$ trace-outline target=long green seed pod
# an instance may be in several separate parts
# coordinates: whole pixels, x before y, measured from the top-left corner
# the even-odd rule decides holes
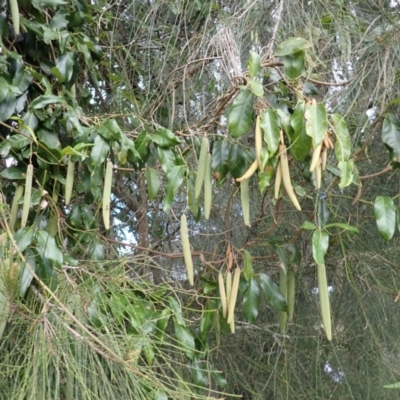
[[[241,189],[241,203],[244,221],[245,226],[250,226],[250,208],[249,187],[249,180],[245,180],[240,183]]]
[[[229,324],[233,321],[234,317],[234,311],[236,303],[239,287],[240,276],[241,272],[240,268],[237,267],[235,270],[233,279],[232,283],[232,287],[230,295],[227,323]]]
[[[104,225],[107,230],[110,228],[110,217],[111,213],[110,206],[111,199],[112,179],[113,165],[111,161],[108,161],[106,165],[106,169],[104,181],[103,196],[103,205],[102,203],[103,219]]]
[[[13,26],[14,30],[15,36],[18,36],[20,32],[20,16],[18,4],[18,0],[9,0],[10,11],[12,19]]]
[[[210,215],[212,200],[212,181],[211,160],[211,154],[207,152],[206,167],[206,168],[204,180],[204,201],[205,219],[208,220]]]
[[[188,232],[187,223],[187,219],[186,214],[181,214],[180,225],[181,240],[184,257],[185,264],[188,278],[190,285],[193,286],[194,282],[194,277],[193,264],[190,246]]]
[[[227,307],[229,311],[230,298],[231,296],[232,286],[232,275],[230,271],[227,272],[226,281],[226,289],[227,303]]]
[[[295,294],[295,274],[294,272],[291,268],[287,273],[287,314],[288,320],[290,323],[293,319],[294,308]]]
[[[74,181],[75,163],[70,160],[68,161],[67,172],[65,190],[65,205],[69,205],[71,198],[73,187]]]
[[[20,184],[16,189],[13,200],[10,215],[10,223],[9,221],[10,228],[13,232],[14,229],[18,214],[18,204],[24,192],[24,187]]]
[[[282,143],[279,148],[280,156],[280,163],[282,176],[282,180],[287,193],[290,199],[297,210],[301,211],[301,208],[293,189],[291,182],[290,174],[289,169],[286,146]]]
[[[196,179],[195,184],[195,196],[196,200],[199,197],[204,180],[206,171],[207,161],[207,154],[209,145],[209,141],[207,137],[204,137],[202,141],[200,153],[199,157],[199,161]]]
[[[21,228],[25,227],[28,219],[31,201],[32,184],[33,178],[33,165],[29,164],[27,168],[25,186],[24,199],[22,213],[21,224]]]
[[[326,269],[324,264],[317,266],[318,276],[318,281],[319,293],[321,312],[322,319],[327,339],[330,341],[332,340],[331,317],[330,305],[328,288],[327,281],[326,273]]]
[[[220,296],[221,300],[222,312],[223,317],[226,318],[227,316],[227,299],[226,295],[225,286],[222,274],[223,273],[219,272],[218,277],[218,281]]]

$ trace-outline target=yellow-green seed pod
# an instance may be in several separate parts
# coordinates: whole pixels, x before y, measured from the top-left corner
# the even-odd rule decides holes
[[[28,219],[31,201],[32,186],[33,178],[33,165],[29,164],[27,168],[25,184],[24,199],[22,213],[21,224],[21,228],[25,227]]]
[[[202,141],[200,153],[199,157],[199,161],[196,179],[195,184],[195,196],[196,200],[199,197],[204,180],[206,171],[207,161],[207,154],[209,145],[209,141],[207,137],[204,137]]]
[[[67,172],[65,190],[65,205],[69,205],[70,202],[73,189],[74,179],[75,163],[70,160],[68,161]]]
[[[331,342],[332,338],[331,317],[329,295],[327,281],[325,265],[317,265],[318,275],[318,282],[320,303],[322,319],[324,326],[325,333],[328,340]]]
[[[227,316],[227,299],[226,295],[225,286],[222,274],[223,273],[219,272],[218,277],[219,293],[220,291],[221,304],[223,317],[226,318]]]
[[[281,268],[280,270],[280,290],[283,295],[287,301],[287,277],[285,272]],[[284,334],[286,330],[287,318],[287,312],[281,311],[280,314],[280,331],[283,335]]]
[[[103,196],[103,205],[102,203],[103,219],[104,225],[107,230],[110,228],[110,218],[111,212],[110,207],[111,197],[112,181],[113,165],[111,161],[108,161],[106,165],[106,169],[104,181]]]
[[[290,323],[293,319],[294,308],[295,296],[295,274],[294,272],[291,268],[287,273],[287,314],[288,320]]]
[[[239,287],[240,276],[241,272],[240,268],[237,267],[235,270],[233,279],[232,283],[232,287],[230,295],[227,323],[229,324],[233,321],[234,315],[234,311],[236,303]]]
[[[18,4],[18,0],[9,0],[10,10],[15,36],[18,36],[20,33],[20,16]]]
[[[9,224],[12,231],[14,231],[15,225],[17,219],[18,213],[19,200],[20,200],[24,192],[24,187],[20,184],[16,189],[13,200],[10,215],[10,220]]]
[[[211,154],[207,152],[206,168],[204,180],[204,201],[205,219],[208,220],[210,215],[212,200],[212,181],[211,160]]]
[[[187,218],[185,214],[181,214],[180,226],[181,240],[184,258],[188,279],[191,286],[193,286],[194,282],[194,275],[193,264],[190,246],[188,233],[187,222]]]
[[[240,183],[241,193],[241,203],[243,215],[244,223],[246,226],[250,226],[250,208],[249,187],[249,180],[245,180]]]

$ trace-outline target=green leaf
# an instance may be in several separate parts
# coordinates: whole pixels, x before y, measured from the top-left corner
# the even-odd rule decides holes
[[[327,229],[335,227],[343,229],[347,231],[359,234],[359,230],[357,228],[350,225],[346,223],[333,223],[325,225],[325,229]]]
[[[24,148],[30,144],[31,142],[31,140],[24,135],[20,134],[10,136],[7,140],[7,143],[9,143],[11,148],[14,150],[20,150]]]
[[[227,163],[228,168],[234,178],[238,178],[243,175],[246,170],[247,165],[244,150],[239,144],[235,143],[230,146],[228,158]]]
[[[51,71],[56,78],[57,78],[60,83],[69,82],[71,79],[73,74],[74,60],[74,53],[70,52],[65,54],[58,57],[56,61],[56,66],[50,69]]]
[[[306,120],[306,134],[312,138],[313,146],[315,147],[321,144],[327,132],[328,125],[326,109],[323,103],[321,103],[314,105],[311,103],[306,103],[304,117]]]
[[[339,184],[339,188],[343,189],[343,188],[348,186],[352,183],[353,179],[354,164],[353,161],[339,161],[338,165],[340,172],[340,177],[341,179]]]
[[[20,283],[19,293],[21,297],[24,296],[31,283],[33,279],[33,274],[30,270],[35,271],[36,265],[36,257],[34,252],[30,249],[26,252],[25,256],[26,262],[29,265],[24,265]]]
[[[383,386],[383,388],[388,389],[400,389],[400,382],[397,382],[397,383],[386,385]]]
[[[244,294],[243,305],[243,311],[244,315],[249,323],[254,323],[257,318],[259,311],[259,286],[257,281],[253,276],[249,281],[248,288]]]
[[[378,230],[380,234],[384,240],[389,241],[393,236],[395,230],[396,222],[396,208],[393,201],[391,197],[385,196],[379,196],[375,198],[374,209],[374,213],[377,224]]]
[[[184,166],[174,166],[171,170],[167,175],[166,192],[166,196],[163,201],[163,207],[165,212],[168,212],[173,202],[175,193],[182,183],[183,182],[186,169]]]
[[[391,163],[398,167],[398,164],[400,164],[400,123],[399,119],[389,112],[385,117],[383,122],[382,131],[382,140],[385,145],[389,150],[390,154],[390,159]]]
[[[58,134],[50,132],[45,129],[41,129],[37,131],[37,135],[39,139],[42,143],[46,144],[49,149],[52,149],[61,150],[61,145]]]
[[[248,61],[248,65],[249,73],[250,77],[253,78],[257,76],[260,71],[261,67],[261,62],[259,54],[252,50],[250,50],[250,57]]]
[[[234,101],[228,117],[228,125],[230,134],[234,138],[238,137],[248,132],[252,124],[253,120],[253,109],[254,97],[248,88],[241,86],[240,89],[240,93]]]
[[[315,230],[317,229],[316,225],[308,221],[306,221],[301,225],[301,229],[308,230]]]
[[[163,171],[167,174],[171,171],[172,168],[176,166],[175,157],[175,155],[173,151],[169,148],[167,148],[157,147],[157,150],[159,157],[160,164]]]
[[[292,116],[290,120],[290,123],[293,129],[293,133],[290,137],[290,146],[289,150],[295,159],[303,162],[308,155],[311,149],[312,140],[310,136],[307,135],[306,128],[306,121],[304,115],[305,103],[301,101],[297,103],[296,107]]]
[[[322,198],[318,198],[318,204],[317,219],[319,228],[325,227],[323,226],[326,225],[329,220],[330,216],[330,211],[326,200]]]
[[[0,172],[0,177],[7,179],[14,180],[21,179],[25,179],[25,172],[16,167],[12,166],[13,167],[9,167]]]
[[[218,183],[222,183],[225,179],[225,178],[229,171],[228,165],[227,164],[230,147],[228,141],[224,139],[221,139],[214,143],[212,157],[212,170],[214,171],[214,175]]]
[[[335,149],[335,153],[337,161],[348,161],[351,154],[351,145],[350,136],[347,127],[346,123],[342,116],[338,114],[331,114],[331,116],[336,134]]]
[[[186,323],[184,319],[182,314],[182,310],[180,305],[178,301],[174,298],[169,296],[168,299],[169,306],[173,313],[175,323],[178,323],[179,325],[186,326]]]
[[[145,172],[146,178],[149,197],[150,200],[154,200],[156,198],[159,191],[160,185],[160,181],[158,173],[158,170],[153,168],[147,167],[146,170],[146,174]]]
[[[118,142],[122,142],[124,137],[124,136],[119,125],[118,124],[115,119],[108,119],[104,121],[103,121],[101,125],[98,129],[98,131],[103,137],[105,139]]]
[[[103,138],[99,135],[97,135],[94,141],[94,145],[91,152],[90,157],[90,161],[91,167],[99,166],[103,164],[110,149],[109,144],[103,140]]]
[[[278,44],[277,49],[275,53],[275,56],[279,57],[281,56],[285,56],[297,53],[311,47],[311,46],[310,42],[305,39],[296,37],[293,37],[286,40],[279,45]]]
[[[286,105],[281,104],[279,109],[278,107],[277,110],[277,115],[278,113],[281,128],[285,131],[288,136],[291,137],[293,136],[293,129],[291,125],[291,114],[288,109]]]
[[[32,109],[38,110],[50,104],[54,104],[61,103],[66,105],[66,100],[62,97],[49,94],[45,95],[43,95],[38,97],[34,100],[31,102],[30,107]]]
[[[50,236],[46,231],[40,230],[36,232],[36,237],[38,245],[38,250],[43,260],[44,257],[53,262],[56,266],[60,267],[63,262],[63,256],[55,241],[55,239]]]
[[[2,102],[6,97],[9,92],[9,88],[10,84],[7,81],[7,80],[2,77],[0,77],[0,102]]]
[[[205,340],[210,330],[213,325],[214,318],[214,314],[216,311],[216,305],[209,301],[206,306],[202,314],[200,322],[200,336],[202,340]]]
[[[300,77],[304,70],[305,64],[305,60],[304,51],[300,51],[295,53],[284,56],[284,70],[286,77],[290,80],[295,80]]]
[[[266,293],[267,297],[273,308],[279,311],[287,311],[287,306],[285,298],[280,291],[279,287],[271,279],[266,273],[260,273],[259,276],[259,283],[262,290]]]
[[[244,250],[243,259],[244,257],[244,263],[243,274],[246,280],[248,281],[253,277],[254,273],[252,263],[252,258],[250,253],[246,250]]]
[[[168,308],[164,308],[159,315],[159,317],[157,321],[157,335],[158,339],[163,340],[164,335],[170,319],[171,314],[171,310]]]
[[[149,152],[149,145],[151,141],[151,137],[150,136],[146,130],[142,130],[144,131],[141,131],[134,143],[137,151],[143,160],[144,159],[145,159]]]
[[[317,265],[323,265],[326,263],[325,262],[324,258],[328,249],[329,243],[329,237],[328,233],[319,230],[315,230],[313,234],[312,241],[312,250],[314,261],[315,261]]]
[[[261,116],[260,126],[264,132],[264,140],[266,143],[269,150],[270,155],[275,154],[279,146],[280,138],[280,131],[278,121],[278,115],[276,109],[271,107],[266,111],[262,111]]]
[[[151,136],[150,134],[150,139],[155,143],[162,147],[171,147],[180,143],[182,142],[169,130],[165,128],[158,128]]]
[[[174,327],[175,335],[177,339],[180,346],[185,353],[189,359],[193,360],[195,355],[195,341],[193,336],[189,330],[189,329],[177,323],[175,319],[174,320]]]
[[[30,227],[26,227],[19,230],[15,233],[14,238],[17,244],[18,248],[21,253],[31,244],[33,238],[34,232],[32,228]]]
[[[248,83],[249,88],[252,93],[256,96],[258,97],[262,97],[264,94],[264,90],[262,85],[261,82],[260,82],[256,80],[250,80]]]
[[[16,97],[13,93],[9,92],[6,96],[4,100],[0,102],[0,122],[3,122],[10,118],[13,114],[14,113],[17,102]]]

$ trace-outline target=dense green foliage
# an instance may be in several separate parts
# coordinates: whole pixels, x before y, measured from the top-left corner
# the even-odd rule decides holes
[[[400,163],[399,76],[399,5],[395,2],[312,1],[126,1],[2,0],[0,20],[0,201],[0,387],[5,398],[28,399],[179,399],[246,398],[250,399],[391,398],[396,391],[383,386],[400,381],[398,324],[399,276],[397,261],[400,223],[398,167]],[[222,294],[233,273],[232,296],[225,306]]]

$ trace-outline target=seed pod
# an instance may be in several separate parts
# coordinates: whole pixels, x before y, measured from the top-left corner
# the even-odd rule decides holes
[[[185,264],[188,278],[190,285],[193,286],[194,282],[194,277],[193,264],[188,234],[187,223],[187,219],[186,214],[181,214],[180,225],[181,240],[184,257]]]
[[[231,296],[232,286],[232,276],[231,272],[228,271],[226,278],[226,289],[227,303],[227,307],[229,311],[230,298]]]
[[[103,196],[103,204],[102,208],[103,214],[103,219],[104,225],[107,230],[110,228],[110,202],[111,198],[112,180],[113,165],[111,161],[108,161],[106,165],[106,169],[104,181]]]
[[[245,226],[250,226],[250,210],[249,201],[250,203],[249,194],[249,184],[248,180],[245,180],[240,183],[241,191],[241,203],[244,221]]]
[[[24,187],[20,184],[16,189],[13,200],[10,215],[10,220],[9,225],[11,230],[14,231],[14,229],[18,214],[18,204],[24,192]]]
[[[261,166],[261,161],[262,141],[262,137],[261,122],[261,118],[260,114],[258,114],[256,119],[255,138],[255,149],[256,159],[259,166]]]
[[[257,158],[251,165],[247,171],[239,178],[236,179],[237,182],[241,182],[245,180],[250,178],[257,170],[259,165],[258,164]]]
[[[285,273],[281,268],[280,270],[280,290],[283,295],[287,301],[287,278]],[[280,315],[280,330],[282,334],[284,334],[286,330],[287,320],[287,312],[281,310]]]
[[[25,227],[28,219],[31,201],[32,184],[33,178],[33,165],[29,164],[27,168],[25,186],[24,199],[22,213],[21,224],[21,228]]]
[[[279,197],[279,195],[282,179],[282,173],[280,163],[280,161],[278,161],[276,173],[274,189],[274,197],[276,201]]]
[[[240,275],[241,271],[239,267],[237,267],[234,274],[230,296],[229,302],[228,313],[227,323],[229,324],[233,321],[234,315],[234,311],[236,303],[239,287]]]
[[[206,167],[204,179],[204,201],[205,219],[208,220],[210,215],[212,200],[212,181],[211,160],[211,154],[207,152],[206,163]]]
[[[65,205],[69,205],[71,198],[73,187],[74,179],[75,163],[70,160],[68,161],[67,172],[65,190]]]
[[[218,277],[219,290],[221,299],[222,313],[224,318],[228,317],[227,316],[227,299],[226,295],[225,286],[222,274],[223,273],[219,272]]]
[[[286,146],[282,143],[279,147],[280,157],[280,163],[282,176],[282,180],[287,193],[290,199],[297,210],[301,211],[301,208],[293,189],[291,182],[288,162]]]
[[[332,337],[331,322],[331,317],[329,295],[327,281],[326,273],[326,269],[324,264],[317,266],[318,276],[318,282],[320,303],[322,319],[324,326],[325,333],[328,340],[331,341]]]
[[[295,275],[294,271],[290,269],[287,273],[287,314],[288,320],[290,323],[293,319],[294,308],[295,292]]]
[[[18,36],[20,32],[20,16],[18,4],[18,0],[9,0],[10,10],[15,36]]]
[[[199,197],[204,180],[206,171],[207,159],[207,154],[209,145],[209,141],[207,137],[203,137],[201,147],[199,158],[199,160],[197,174],[195,184],[195,196],[196,200]]]
[[[235,332],[235,327],[234,314],[232,318],[232,319],[229,325],[230,326],[230,330],[233,335]]]
[[[313,152],[312,159],[309,171],[312,172],[313,172],[316,167],[319,162],[320,164],[320,156],[322,147],[322,143],[320,144],[314,148]]]

